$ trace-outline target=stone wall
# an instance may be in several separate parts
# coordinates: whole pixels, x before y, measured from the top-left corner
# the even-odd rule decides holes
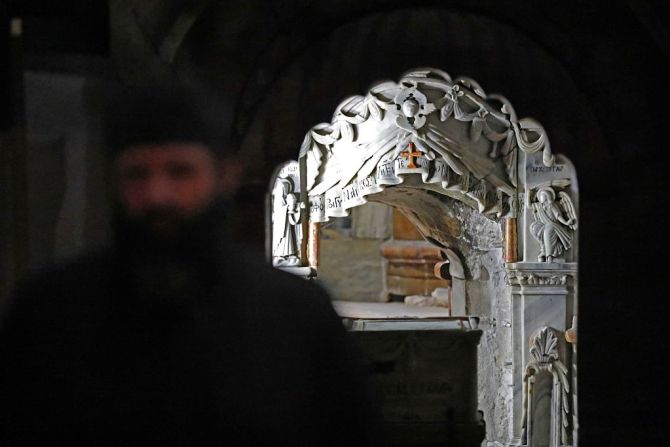
[[[424,203],[445,225],[433,228],[443,237],[448,233],[449,247],[461,258],[466,276],[466,299],[467,313],[481,317],[480,327],[483,333],[478,350],[478,391],[479,405],[486,423],[486,439],[511,439],[512,385],[511,293],[506,279],[502,249],[503,240],[501,224],[485,217],[461,202],[445,197],[417,198],[421,193],[416,192],[411,196],[415,203]],[[382,301],[383,273],[380,246],[390,232],[374,234],[372,227],[378,228],[379,223],[390,220],[388,208],[373,203],[357,208],[352,208],[352,218],[331,219],[321,230],[321,260],[317,279],[331,294],[334,299],[356,301]],[[396,193],[386,190],[384,195],[394,201],[399,201]],[[365,222],[376,222],[366,230]],[[356,233],[369,237],[355,237]],[[440,206],[437,212],[433,206]]]
[[[459,224],[460,234],[454,239],[451,247],[460,257],[466,273],[466,309],[468,314],[480,317],[480,328],[483,332],[479,345],[478,360],[478,373],[479,403],[486,425],[486,439],[510,439],[512,434],[507,432],[511,426],[509,419],[512,412],[512,369],[511,308],[511,298],[510,289],[505,280],[505,271],[502,250],[502,236],[501,225],[483,216],[463,203],[445,197],[443,201]]]

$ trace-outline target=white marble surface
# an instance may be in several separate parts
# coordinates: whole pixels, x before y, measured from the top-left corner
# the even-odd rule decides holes
[[[528,368],[540,369],[548,363],[527,344],[541,333],[557,334],[549,366],[563,365],[562,371],[577,366],[563,335],[577,312],[577,267],[579,234],[576,227],[571,228],[562,250],[555,250],[557,242],[548,236],[539,238],[539,223],[548,224],[536,212],[537,190],[566,194],[571,204],[562,210],[571,220],[579,218],[578,184],[574,166],[564,155],[552,154],[543,126],[531,118],[518,119],[509,102],[497,94],[492,103],[473,79],[461,78],[453,81],[441,70],[424,69],[413,72],[406,82],[377,84],[366,97],[351,97],[339,106],[333,122],[316,125],[307,135],[300,153],[307,166],[306,188],[314,198],[333,199],[316,221],[325,222],[330,217],[342,216],[369,197],[402,210],[426,239],[443,248],[452,266],[452,313],[448,308],[380,302],[374,286],[385,280],[374,246],[367,247],[369,269],[361,268],[359,252],[352,248],[362,240],[322,240],[322,273],[334,272],[319,279],[337,301],[332,304],[349,329],[364,332],[456,326],[466,329],[470,322],[482,321],[477,357],[478,405],[486,422],[486,439],[498,445],[523,445],[528,439],[533,445],[574,446],[577,440],[577,415],[567,402],[575,401],[575,376],[560,379],[561,395],[555,394],[551,380],[536,384],[533,393],[544,398],[542,406],[523,393]],[[504,264],[501,217],[516,217],[518,263]],[[454,119],[457,105],[479,106],[479,112],[460,112],[460,118]],[[426,108],[424,115],[414,120],[417,103]],[[502,137],[508,144],[504,152],[496,144]],[[410,87],[424,96],[408,95]],[[328,255],[329,243],[339,248]],[[488,124],[503,125],[495,131]],[[417,148],[422,154],[411,154]]]
[[[413,319],[436,318],[450,318],[449,309],[442,307],[420,306],[409,305],[402,303],[381,303],[340,301],[336,300],[331,303],[339,316],[344,318],[371,319],[401,319],[406,318]],[[456,320],[460,318],[453,318]]]

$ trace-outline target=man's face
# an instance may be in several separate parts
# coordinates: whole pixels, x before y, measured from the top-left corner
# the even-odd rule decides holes
[[[212,153],[205,147],[196,143],[179,143],[175,142],[130,147],[120,153],[115,164],[119,197],[127,218],[140,224],[158,236],[167,237],[174,235],[187,223],[200,215],[213,201],[219,194],[221,189],[217,167],[218,163]]]

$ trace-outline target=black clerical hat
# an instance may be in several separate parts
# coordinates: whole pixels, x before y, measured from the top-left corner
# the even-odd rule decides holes
[[[111,85],[106,88],[103,113],[104,119],[104,140],[108,155],[113,158],[121,151],[132,146],[165,142],[191,142],[203,144],[219,155],[223,149],[221,138],[216,137],[220,133],[212,123],[211,117],[206,116],[207,110],[193,93],[178,85],[163,85],[148,87],[133,87],[117,85]]]

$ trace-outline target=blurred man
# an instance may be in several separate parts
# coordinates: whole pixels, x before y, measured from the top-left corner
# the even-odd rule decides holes
[[[107,134],[116,206],[114,245],[103,253],[88,255],[33,276],[20,287],[0,331],[0,443],[39,444],[199,445],[224,443],[233,438],[248,445],[360,445],[369,442],[367,389],[363,372],[341,324],[324,293],[313,284],[268,267],[226,235],[225,198],[233,189],[235,165],[228,162],[191,101],[171,89],[146,92],[121,92],[108,106]]]

